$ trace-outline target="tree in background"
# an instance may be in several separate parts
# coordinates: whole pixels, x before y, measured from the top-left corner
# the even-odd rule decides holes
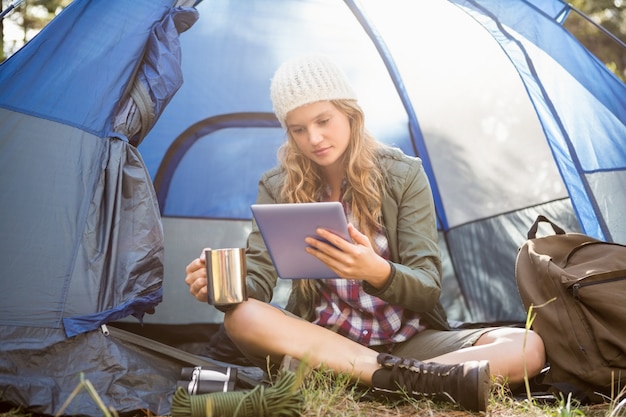
[[[570,4],[585,14],[594,22],[603,27],[621,41],[622,44],[603,32],[581,16],[572,12],[565,23],[565,27],[580,41],[602,61],[606,64],[609,69],[624,81],[626,81],[626,38],[626,0],[571,0]]]
[[[2,20],[0,20],[0,61],[2,61],[15,52],[33,37],[65,7],[73,0],[25,0],[23,4],[15,9]],[[10,0],[0,0],[1,10],[5,10],[13,2]]]

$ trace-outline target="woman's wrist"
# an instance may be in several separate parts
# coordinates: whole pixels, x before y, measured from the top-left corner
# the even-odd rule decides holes
[[[390,261],[384,260],[382,257],[381,259],[384,263],[384,265],[381,261],[381,266],[379,270],[380,272],[375,275],[372,280],[368,280],[368,283],[375,288],[378,289],[385,287],[395,272],[395,266]]]

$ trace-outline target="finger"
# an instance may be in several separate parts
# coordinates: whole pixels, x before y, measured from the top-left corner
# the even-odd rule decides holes
[[[319,239],[311,237],[305,239],[308,245],[305,249],[307,253],[311,254],[328,266],[332,270],[339,274],[339,270],[345,262],[349,261],[349,254],[353,252],[353,248],[352,244],[331,232],[320,230],[320,234],[324,234]]]
[[[326,229],[320,228],[316,230],[316,234],[322,239],[326,240],[328,242],[324,242],[323,240],[312,238],[307,238],[311,240],[312,246],[313,246],[321,250],[330,249],[338,249],[342,251],[349,250],[351,243],[346,240],[340,236]],[[330,243],[331,245],[327,244]]]
[[[205,266],[205,262],[199,258],[196,258],[186,266],[185,271],[186,275],[188,275],[192,274],[200,269],[203,269]]]
[[[343,254],[343,252],[332,247],[332,246],[314,239],[311,239],[317,241],[316,247],[308,246],[305,249],[306,252],[315,257],[328,266],[328,267],[339,275],[339,270],[336,269],[340,262],[338,262],[337,258],[330,255],[324,252],[323,250],[333,251],[338,254]],[[318,245],[326,247],[324,249],[320,249]]]
[[[206,278],[202,277],[196,277],[191,283],[189,286],[190,288],[190,292],[195,296],[202,288],[206,286],[207,281]]]
[[[208,302],[208,293],[206,285],[199,290],[195,296],[196,299],[202,302]]]
[[[350,223],[348,226],[348,231],[354,243],[371,247],[371,243],[368,237],[357,229]]]
[[[203,261],[207,260],[206,259],[206,252],[207,250],[211,250],[211,248],[207,247],[202,250],[200,255],[199,258],[200,259]]]
[[[206,278],[197,278],[190,286],[190,293],[197,299],[201,301],[207,301],[208,299],[207,281]]]

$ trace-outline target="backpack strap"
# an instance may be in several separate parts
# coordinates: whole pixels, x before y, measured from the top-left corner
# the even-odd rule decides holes
[[[529,230],[527,236],[528,239],[535,239],[538,228],[540,222],[546,222],[552,226],[553,231],[557,234],[566,234],[566,232],[561,228],[544,216],[543,215],[539,215]]]

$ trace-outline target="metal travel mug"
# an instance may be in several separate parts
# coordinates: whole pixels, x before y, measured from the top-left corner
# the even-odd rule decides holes
[[[213,249],[205,251],[206,266],[207,270],[208,303],[215,306],[235,304],[240,303],[247,300],[246,276],[245,249],[241,248],[227,248],[225,249]]]

